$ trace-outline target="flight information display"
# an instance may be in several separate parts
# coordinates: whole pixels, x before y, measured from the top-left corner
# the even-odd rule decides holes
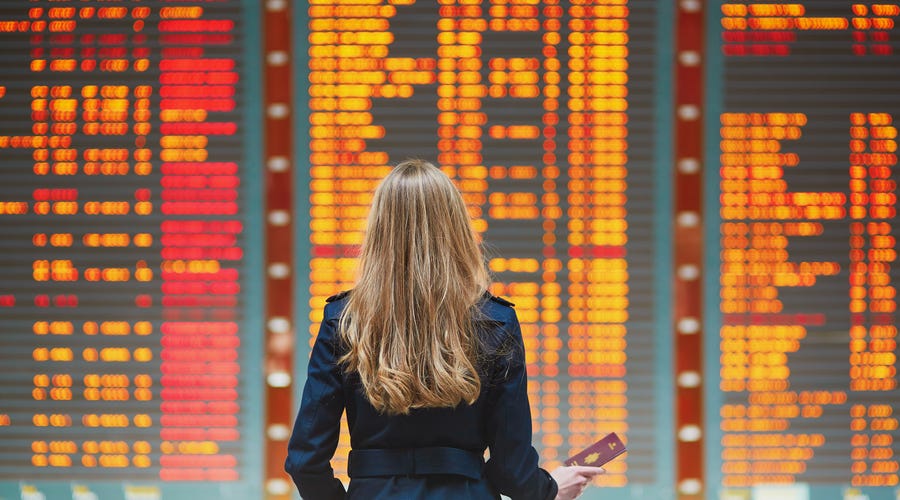
[[[610,464],[584,498],[674,498],[678,429],[674,429],[673,290],[673,159],[675,64],[704,64],[706,77],[698,110],[705,125],[703,168],[703,298],[704,345],[703,494],[708,500],[895,500],[900,491],[900,400],[897,384],[897,123],[900,114],[899,3],[827,0],[756,3],[632,0],[572,0],[54,1],[0,1],[0,378],[0,497],[29,499],[263,498],[263,464],[263,263],[260,12],[293,9],[293,54],[271,53],[265,61],[294,64],[294,152],[294,179],[295,268],[297,358],[294,388],[298,396],[326,296],[353,287],[357,254],[373,189],[394,163],[416,156],[440,165],[458,184],[485,245],[495,293],[515,303],[525,339],[535,443],[544,466],[552,467],[609,432],[618,432],[630,451]],[[703,8],[707,23],[702,54],[674,54],[675,10]],[[345,431],[332,465],[344,481],[349,440]]]
[[[0,496],[7,498],[175,498],[181,482],[202,498],[245,498],[259,488],[258,456],[262,434],[258,426],[258,398],[247,390],[261,385],[258,359],[250,359],[260,328],[247,322],[248,290],[258,286],[248,276],[247,184],[253,184],[253,171],[245,162],[244,6],[239,2],[137,2],[31,1],[3,3],[0,13],[0,209],[0,381],[5,389],[0,408]]]
[[[417,156],[439,164],[458,184],[486,246],[495,293],[515,303],[525,341],[536,445],[544,464],[558,463],[614,430],[628,443],[628,456],[609,464],[600,484],[648,492],[660,481],[658,453],[672,447],[657,430],[658,418],[671,410],[658,406],[656,374],[668,366],[667,354],[655,348],[657,252],[654,246],[654,215],[669,208],[655,204],[660,178],[655,172],[657,18],[656,1],[569,2],[517,0],[465,1],[445,0],[438,2],[311,2],[308,11],[309,131],[299,137],[309,148],[310,233],[309,342],[314,340],[326,296],[352,287],[357,253],[372,192],[393,163]],[[350,442],[345,433],[332,465],[343,475]]]
[[[708,137],[707,210],[718,210],[719,223],[707,227],[710,264],[721,271],[707,282],[712,292],[705,309],[720,318],[708,331],[711,374],[720,374],[717,384],[709,384],[710,479],[721,481],[725,498],[761,498],[761,491],[783,498],[893,498],[897,495],[900,406],[897,387],[897,192],[897,122],[900,112],[896,83],[900,74],[900,44],[894,28],[900,17],[900,3],[818,1],[814,2],[724,3],[711,16],[711,111]]]

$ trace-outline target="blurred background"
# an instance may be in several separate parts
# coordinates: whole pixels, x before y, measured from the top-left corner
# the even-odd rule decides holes
[[[53,1],[5,0],[0,9],[0,498],[29,500],[286,499],[297,496],[281,465],[325,297],[350,287],[371,192],[392,164],[412,156],[431,160],[456,180],[485,244],[496,293],[515,303],[525,336],[536,448],[548,469],[610,432],[618,432],[629,448],[583,498],[767,500],[898,500],[896,293],[896,149],[900,67],[900,4],[830,0],[760,3],[631,0]],[[345,432],[332,465],[344,480],[349,442]]]

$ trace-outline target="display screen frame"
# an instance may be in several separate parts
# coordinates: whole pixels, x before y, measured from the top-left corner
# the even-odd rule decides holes
[[[823,37],[829,34],[824,28],[820,34],[798,29],[791,31],[796,37],[774,50],[775,43],[765,49],[771,51],[764,55],[726,55],[723,5],[751,5],[755,2],[712,2],[707,7],[704,36],[706,40],[704,77],[705,103],[703,178],[703,204],[706,208],[703,227],[704,249],[704,268],[708,270],[703,279],[703,371],[707,374],[704,390],[704,438],[706,498],[710,500],[723,498],[739,500],[756,500],[774,495],[787,499],[840,499],[895,500],[900,490],[897,486],[855,486],[851,484],[850,449],[846,450],[847,469],[844,475],[826,484],[819,481],[804,481],[801,473],[794,483],[726,486],[722,459],[724,450],[721,410],[726,401],[725,393],[720,389],[722,338],[720,334],[725,319],[721,309],[722,230],[720,157],[723,138],[721,116],[734,110],[726,109],[727,95],[726,76],[728,61],[732,57],[738,64],[748,60],[761,64],[768,57],[789,57],[795,52],[799,64],[808,63],[814,73],[814,65],[823,63],[831,52],[844,51],[852,56],[853,40],[848,32],[843,43],[822,44],[822,51],[812,49],[810,40],[817,36]],[[856,13],[850,8],[855,2],[846,2],[846,9],[838,2],[777,2],[801,6],[809,18],[839,15],[849,21]],[[847,104],[835,102],[831,95],[822,92],[822,106],[843,110],[849,108]],[[797,141],[783,140],[781,144],[784,152],[797,152],[800,147]],[[847,376],[848,386],[845,390],[849,393],[849,364],[833,367],[833,373]],[[889,43],[894,47],[894,55],[868,55],[889,60],[897,61],[895,36],[891,36]],[[760,113],[792,113],[793,109],[771,109],[761,106]],[[807,191],[788,180],[787,192]],[[846,142],[851,141],[849,110],[846,115]],[[850,263],[845,259],[839,262],[843,272],[837,278],[844,276]],[[834,428],[830,426],[822,431],[827,442]],[[811,139],[806,135],[813,133],[811,124],[803,133],[803,140]],[[811,294],[822,293],[815,286],[803,292]],[[806,170],[814,169],[816,160],[806,162]],[[808,463],[810,470],[817,465],[815,455]],[[845,156],[839,159],[847,169],[851,165]],[[815,343],[811,332],[803,342]],[[898,450],[896,429],[892,448]],[[804,168],[804,156],[800,153],[800,168]],[[751,92],[745,88],[741,95],[746,98]],[[894,107],[894,116],[900,116],[900,108]],[[884,392],[885,399],[891,400],[891,392]],[[808,94],[814,94],[817,89],[809,87]],[[776,93],[780,89],[774,86],[768,89]],[[808,248],[812,241],[804,241],[804,248]],[[881,110],[861,110],[857,112],[876,112]],[[789,242],[803,237],[788,237]],[[784,99],[787,90],[777,97]],[[893,398],[895,409],[897,398],[894,393]],[[786,18],[798,14],[786,13]],[[846,184],[842,192],[849,193]],[[753,11],[749,11],[748,18],[753,17]],[[805,240],[825,237],[820,235]],[[895,171],[891,178],[898,178]]]
[[[65,469],[46,467],[37,476],[14,481],[0,480],[0,498],[26,498],[27,492],[47,498],[97,498],[116,500],[140,497],[185,500],[200,498],[244,499],[258,497],[264,489],[263,479],[265,434],[264,417],[264,351],[265,325],[264,314],[266,301],[264,256],[265,252],[265,238],[264,187],[262,83],[263,73],[261,3],[251,0],[230,0],[241,12],[241,32],[234,49],[240,51],[238,71],[240,80],[243,123],[238,123],[238,136],[243,146],[240,157],[233,159],[238,163],[240,184],[238,191],[240,210],[237,216],[243,224],[240,287],[244,301],[238,314],[242,328],[238,353],[240,369],[238,392],[241,405],[238,427],[242,452],[236,468],[239,477],[232,481],[174,481],[130,479],[124,470],[117,480],[82,480],[75,474],[66,475]],[[22,15],[27,16],[30,7],[60,7],[64,6],[23,2]],[[157,91],[161,82],[155,79],[149,83]],[[163,6],[158,2],[148,6],[154,10]],[[80,88],[76,80],[69,85]],[[51,430],[46,437],[52,441]],[[7,6],[5,11],[12,11],[13,7]],[[31,165],[24,165],[30,173]]]

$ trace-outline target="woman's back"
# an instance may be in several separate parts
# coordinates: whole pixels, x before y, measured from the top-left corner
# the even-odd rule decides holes
[[[347,498],[439,498],[496,499],[500,493],[516,498],[546,499],[555,497],[555,485],[546,472],[538,468],[538,457],[531,445],[531,418],[528,402],[521,332],[513,307],[504,300],[486,295],[478,304],[479,315],[476,330],[483,342],[480,370],[482,389],[474,403],[448,408],[417,408],[404,415],[387,415],[375,409],[366,397],[356,374],[337,369],[324,358],[337,359],[344,350],[334,332],[349,296],[343,294],[330,298],[311,361],[311,370],[291,444],[287,467],[305,498],[343,498],[343,491],[334,484],[329,463],[334,447],[303,447],[303,442],[316,440],[317,434],[335,440],[333,422],[345,407],[351,436],[350,474],[351,480]],[[486,464],[481,460],[487,447],[492,457]],[[320,404],[313,406],[312,398],[318,398]]]

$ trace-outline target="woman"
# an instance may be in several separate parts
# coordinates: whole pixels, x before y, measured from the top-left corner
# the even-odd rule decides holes
[[[397,165],[376,189],[361,250],[359,280],[353,291],[328,298],[322,323],[309,362],[308,375],[285,466],[305,500],[356,498],[497,499],[501,493],[515,499],[571,499],[578,496],[600,467],[559,467],[551,475],[538,467],[538,456],[531,444],[531,416],[527,397],[523,339],[512,303],[488,294],[489,276],[462,197],[445,173],[426,161],[410,160]],[[329,465],[338,441],[340,415],[346,408],[352,448],[347,469],[351,479],[347,493]],[[486,448],[491,455],[486,464],[483,459]]]

